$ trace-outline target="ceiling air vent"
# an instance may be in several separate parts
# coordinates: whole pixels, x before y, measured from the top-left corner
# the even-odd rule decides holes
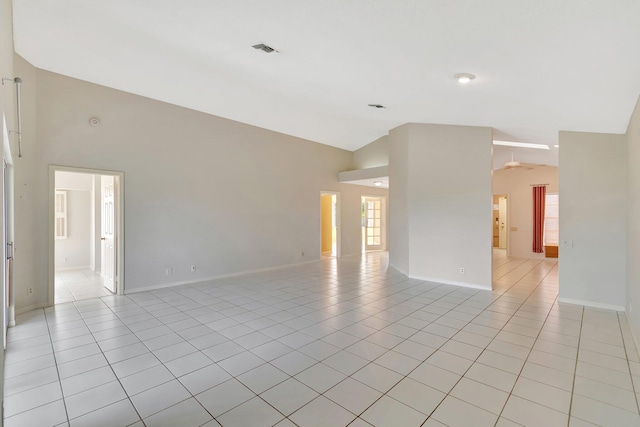
[[[386,107],[382,105],[378,104],[368,104],[368,106],[373,108],[380,109],[385,109]]]
[[[269,46],[262,43],[261,44],[257,44],[252,46],[253,48],[257,50],[261,50],[267,53],[271,53],[273,52],[277,53],[277,50],[276,50]]]

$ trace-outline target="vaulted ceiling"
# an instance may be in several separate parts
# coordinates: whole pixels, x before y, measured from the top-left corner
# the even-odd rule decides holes
[[[558,130],[624,133],[640,89],[640,1],[634,0],[282,0],[121,0],[99,1],[75,0],[14,0],[15,51],[36,67],[268,129],[351,150],[357,149],[405,122],[416,122],[489,126],[495,128],[498,139],[555,144]],[[472,73],[477,77],[464,87],[453,78],[458,73]],[[263,42],[280,52],[269,54],[251,47]],[[370,108],[367,104],[383,104],[385,109]]]

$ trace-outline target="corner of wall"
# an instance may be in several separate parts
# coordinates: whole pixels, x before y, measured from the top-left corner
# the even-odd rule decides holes
[[[626,259],[626,312],[632,334],[636,340],[640,337],[640,291],[640,267],[637,262],[640,257],[640,96],[639,96],[629,122],[626,135],[627,141],[628,178],[627,199],[627,224],[626,232],[627,236]]]

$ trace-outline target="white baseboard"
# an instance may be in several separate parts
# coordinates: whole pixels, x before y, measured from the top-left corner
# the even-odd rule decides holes
[[[483,290],[487,290],[491,291],[492,287],[489,285],[484,285],[471,283],[454,281],[428,277],[418,276],[413,276],[413,275],[408,278],[421,280],[435,283],[439,283],[443,284],[469,288]]]
[[[314,263],[318,263],[322,260],[315,260],[276,266],[246,271],[225,274],[194,279],[167,283],[142,287],[133,289],[125,289],[123,294],[129,294],[162,289],[175,286],[180,286],[193,284],[226,278],[234,277],[251,274],[276,270]]]
[[[625,312],[625,307],[621,305],[617,305],[601,303],[585,300],[572,299],[563,297],[558,297],[558,301],[562,303],[566,303],[585,306],[589,307],[619,311]]]

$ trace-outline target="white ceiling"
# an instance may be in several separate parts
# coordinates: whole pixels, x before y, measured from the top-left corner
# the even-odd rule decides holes
[[[15,51],[39,68],[353,151],[407,122],[494,126],[496,139],[555,144],[558,130],[624,133],[633,107],[640,92],[640,0],[305,0],[120,0],[98,1],[76,0],[14,0]],[[461,72],[473,73],[478,77],[466,88],[457,84],[452,76]],[[250,47],[264,42],[282,53],[269,55]],[[380,111],[366,106],[371,102],[386,105]]]

